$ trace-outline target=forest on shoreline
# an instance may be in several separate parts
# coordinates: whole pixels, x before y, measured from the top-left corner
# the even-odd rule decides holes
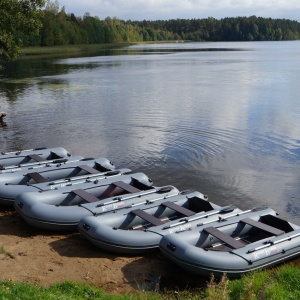
[[[60,8],[56,1],[43,8],[41,20],[42,26],[38,34],[27,36],[19,32],[15,32],[15,37],[22,40],[25,47],[40,46],[49,46],[91,44],[122,43],[128,43],[154,41],[171,41],[178,40],[201,41],[267,41],[300,40],[300,22],[284,19],[275,19],[252,16],[250,17],[243,17],[225,18],[219,20],[211,17],[203,19],[182,19],[147,21],[125,21],[115,18],[108,17],[102,20],[87,13],[82,17],[78,17],[71,13],[66,13],[65,8]]]

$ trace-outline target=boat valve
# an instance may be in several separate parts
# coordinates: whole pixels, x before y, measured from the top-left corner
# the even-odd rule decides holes
[[[82,227],[83,227],[83,230],[84,228],[87,232],[90,228],[90,226],[88,224],[84,223]]]
[[[173,252],[176,250],[176,246],[170,243],[168,243],[167,246],[167,248]]]

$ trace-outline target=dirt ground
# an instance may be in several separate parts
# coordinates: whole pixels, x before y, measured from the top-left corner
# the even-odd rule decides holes
[[[20,281],[42,286],[47,286],[58,282],[69,281],[80,282],[94,285],[110,293],[121,294],[141,290],[161,291],[166,290],[175,292],[186,289],[197,290],[206,286],[209,279],[196,276],[184,271],[164,258],[158,251],[137,257],[121,256],[103,251],[92,244],[76,232],[61,233],[44,231],[30,226],[12,209],[6,209],[0,208],[0,247],[6,251],[0,251],[0,280],[9,279],[15,281]],[[291,263],[300,267],[300,259],[296,259]]]
[[[68,280],[90,284],[100,287],[109,293],[126,293],[136,290],[159,290],[170,289],[175,291],[189,288],[200,288],[206,285],[207,279],[196,277],[182,270],[164,258],[158,251],[140,257],[128,257],[120,256],[100,250],[85,239],[78,233],[60,233],[43,231],[29,226],[14,210],[0,208],[0,247],[7,252],[0,254],[0,280],[9,279],[44,286]]]

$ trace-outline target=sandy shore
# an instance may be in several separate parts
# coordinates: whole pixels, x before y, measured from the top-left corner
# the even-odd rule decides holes
[[[15,211],[0,208],[0,246],[7,252],[0,254],[0,280],[7,279],[45,286],[68,280],[90,284],[103,288],[106,292],[117,293],[125,293],[137,290],[159,290],[168,289],[181,290],[187,288],[200,288],[206,285],[207,279],[196,277],[182,270],[167,260],[158,252],[150,253],[144,256],[134,257],[126,257],[113,254],[100,250],[82,237],[77,233],[61,233],[44,231],[30,227]]]

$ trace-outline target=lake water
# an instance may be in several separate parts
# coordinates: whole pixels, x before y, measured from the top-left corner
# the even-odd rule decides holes
[[[300,41],[287,42],[207,43],[186,43],[139,45],[121,49],[100,51],[96,53],[88,53],[83,57],[46,57],[24,58],[7,65],[0,75],[0,111],[7,111],[6,126],[0,127],[0,150],[8,151],[46,146],[50,147],[61,146],[66,148],[73,154],[89,157],[108,157],[116,166],[144,172],[158,185],[172,184],[183,190],[188,189],[200,191],[208,195],[210,200],[220,205],[236,205],[244,209],[265,204],[277,210],[282,216],[297,223],[300,216],[300,72]]]

